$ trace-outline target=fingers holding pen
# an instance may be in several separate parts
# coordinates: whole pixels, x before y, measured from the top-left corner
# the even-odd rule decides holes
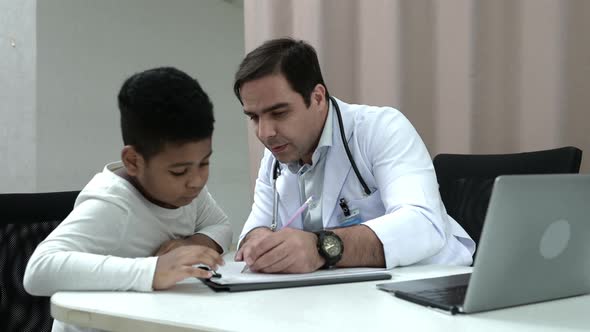
[[[319,256],[316,248],[317,238],[316,234],[296,229],[288,228],[284,228],[276,232],[271,232],[258,237],[256,236],[249,238],[243,243],[235,258],[238,261],[244,261],[249,269],[254,272],[273,273],[304,273],[313,271],[320,267],[316,261],[314,256]]]
[[[282,243],[275,240],[271,243],[272,245],[264,249],[260,248],[256,248],[255,254],[253,255],[251,260],[250,257],[246,257],[245,260],[250,270],[257,272],[267,272],[263,270],[288,256],[285,249],[280,247]]]
[[[254,250],[260,246],[263,240],[274,233],[269,229],[265,227],[260,227],[252,230],[246,236],[243,240],[238,251],[236,253],[234,260],[239,261],[246,261],[246,257],[251,261],[256,259],[258,256],[257,251]]]
[[[202,278],[208,278],[212,275],[210,271],[206,271],[193,265],[202,264],[207,266],[214,270],[220,265],[225,265],[221,255],[214,250],[210,248],[202,246],[183,246],[174,249],[169,252],[158,257],[156,268],[152,285],[153,289],[165,289],[173,286],[178,282],[184,279],[192,276]]]
[[[306,273],[314,271],[323,265],[317,249],[317,236],[313,233],[295,229],[282,229],[273,236],[272,241],[266,241],[260,244],[259,249],[263,254],[249,267],[253,270],[257,270],[268,273]]]

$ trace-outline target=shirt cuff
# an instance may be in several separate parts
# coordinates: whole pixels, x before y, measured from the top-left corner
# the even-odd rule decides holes
[[[153,291],[153,282],[154,280],[158,257],[154,256],[152,257],[147,257],[142,259],[140,269],[141,272],[139,277],[137,290],[144,292],[149,292]]]

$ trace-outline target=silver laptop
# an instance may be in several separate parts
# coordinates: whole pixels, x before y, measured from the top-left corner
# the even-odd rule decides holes
[[[552,174],[548,175],[521,175],[501,176],[496,179],[490,201],[475,262],[472,273],[402,282],[393,282],[376,285],[379,289],[393,293],[397,297],[452,313],[471,313],[580,295],[590,293],[590,175],[574,174]]]

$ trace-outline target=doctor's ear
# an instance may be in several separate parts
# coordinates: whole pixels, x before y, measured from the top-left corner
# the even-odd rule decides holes
[[[326,96],[326,90],[325,86],[321,84],[317,84],[312,91],[311,96],[311,102],[315,104],[323,109],[323,106],[327,103]]]
[[[137,176],[138,172],[142,169],[145,163],[144,159],[140,153],[136,150],[134,146],[130,145],[126,145],[122,150],[121,155],[121,159],[126,168],[128,175],[133,176]]]

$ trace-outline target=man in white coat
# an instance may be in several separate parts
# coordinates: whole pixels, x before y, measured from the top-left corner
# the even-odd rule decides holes
[[[416,264],[440,264],[471,265],[475,244],[467,234],[446,212],[439,195],[436,177],[429,153],[419,135],[403,114],[393,108],[348,104],[330,96],[323,80],[316,52],[308,43],[287,38],[269,40],[247,55],[236,73],[234,91],[256,131],[256,135],[266,148],[258,173],[252,210],[244,226],[235,259],[246,262],[251,271],[270,273],[304,273],[331,267],[392,267]]]

